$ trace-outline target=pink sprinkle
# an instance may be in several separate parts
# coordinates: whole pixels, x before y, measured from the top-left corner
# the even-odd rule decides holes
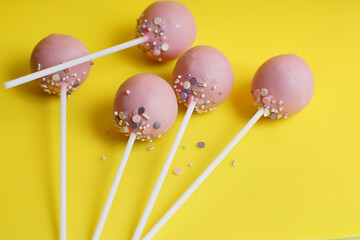
[[[189,166],[192,167],[194,165],[191,163],[189,163]]]
[[[150,133],[150,129],[145,129],[141,132],[144,134],[149,134]]]
[[[160,50],[156,49],[153,51],[153,53],[155,56],[159,56],[161,54]]]
[[[140,122],[141,118],[139,115],[134,115],[132,118],[133,122],[137,123]]]
[[[177,175],[181,174],[182,170],[178,168],[176,168],[175,170],[174,168],[174,173]]]
[[[260,92],[257,88],[254,92],[254,94],[256,97],[260,97]]]
[[[269,104],[270,103],[270,99],[268,97],[264,97],[262,100],[264,104]]]

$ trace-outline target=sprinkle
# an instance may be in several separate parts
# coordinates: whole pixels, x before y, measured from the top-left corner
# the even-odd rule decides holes
[[[270,119],[274,119],[272,120],[276,119],[277,115],[276,113],[271,113],[270,115]]]
[[[211,102],[214,104],[216,104],[218,102],[215,100]]]
[[[41,70],[41,65],[42,64],[38,63],[37,68],[38,71]]]
[[[155,129],[159,129],[161,127],[161,123],[158,121],[154,123],[153,126]]]
[[[124,120],[126,116],[125,116],[124,112],[120,112],[119,115],[119,117],[123,120]]]
[[[155,49],[153,52],[153,53],[155,56],[159,56],[161,53],[162,52],[158,49]]]
[[[221,89],[219,92],[219,95],[222,95],[223,93],[223,91]]]
[[[145,108],[143,107],[141,107],[138,109],[138,113],[141,114],[145,113]]]
[[[85,71],[81,74],[86,75],[88,73]]]
[[[178,75],[178,78],[181,79],[181,75]]]
[[[184,89],[189,89],[190,87],[190,82],[189,81],[185,81],[183,84]]]
[[[149,145],[148,144],[147,149],[150,151],[154,149],[154,147],[150,145]]]
[[[279,102],[279,105],[282,105],[283,103],[283,101],[281,99]]]
[[[52,76],[52,80],[55,81],[59,81],[60,80],[60,76],[57,74],[53,74]]]
[[[124,133],[130,132],[129,131],[129,130],[127,126],[125,126],[123,127]]]
[[[191,89],[195,92],[203,92],[205,90],[203,89]]]
[[[202,93],[201,98],[204,98],[206,96],[203,94]]]
[[[75,88],[79,86],[81,84],[77,82],[73,84],[74,89]]]
[[[94,62],[90,62],[90,65],[93,66],[94,64]]]
[[[199,148],[204,148],[205,147],[205,143],[203,142],[198,142],[197,145]]]
[[[203,87],[207,87],[207,84],[205,83],[200,82],[199,84],[198,82],[198,86]]]
[[[129,123],[126,121],[124,121],[124,124],[127,126],[129,126]]]
[[[126,90],[125,93],[127,95],[131,94],[130,93],[130,90]]]
[[[192,167],[194,165],[191,163],[189,163],[189,166]]]
[[[141,118],[139,115],[135,114],[135,116],[134,114],[132,118],[133,122],[137,123],[140,122]]]
[[[64,69],[65,74],[66,73],[69,73],[71,70],[71,68],[66,68],[68,69]]]
[[[213,87],[212,85],[212,90],[216,90],[217,87],[214,85]]]
[[[118,114],[118,112],[116,111],[114,111],[114,116],[117,116]]]
[[[232,165],[233,166],[235,166],[236,162],[237,161],[233,160]]]
[[[187,94],[186,92],[182,92],[180,95],[180,97],[182,100],[186,100],[188,95]]]
[[[192,85],[196,85],[198,82],[198,80],[194,77],[192,77],[191,80],[190,80]]]
[[[264,88],[262,88],[260,93],[261,93],[262,96],[266,96],[268,94],[268,90]]]
[[[254,92],[255,97],[260,97],[260,90],[256,89]]]
[[[174,173],[177,175],[181,174],[182,170],[178,168],[176,168],[175,170],[174,168]]]
[[[168,51],[169,49],[169,44],[165,43],[161,45],[161,49],[164,51]]]
[[[138,127],[138,123],[134,122],[133,123],[132,121],[131,126],[133,129],[137,129]]]
[[[186,149],[186,146],[184,145],[183,144],[182,149]]]
[[[269,104],[270,103],[270,99],[268,97],[264,97],[262,100],[263,103],[265,104]]]
[[[140,115],[147,120],[151,119],[144,113]]]
[[[208,100],[206,100],[204,101],[205,105],[207,105],[211,102]]]
[[[163,20],[159,17],[157,17],[154,19],[154,23],[157,25],[159,25],[162,21]]]
[[[101,159],[104,160],[107,158],[104,156],[102,156]]]

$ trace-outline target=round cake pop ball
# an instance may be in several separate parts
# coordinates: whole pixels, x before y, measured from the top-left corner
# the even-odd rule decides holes
[[[137,21],[137,36],[140,37],[147,36],[149,40],[139,46],[149,57],[158,61],[166,61],[178,58],[182,54],[193,44],[197,32],[195,19],[189,10],[181,3],[169,1],[160,1],[152,4],[146,9]]]
[[[85,45],[79,40],[69,35],[57,34],[51,34],[38,43],[32,52],[30,64],[32,72],[37,71],[57,65],[89,54],[89,52]],[[67,95],[70,95],[72,91],[76,90],[80,84],[84,82],[90,72],[91,62],[87,62],[52,74],[39,79],[41,86],[46,93],[60,95],[61,90],[67,89]]]
[[[173,72],[173,87],[178,97],[179,102],[181,102],[188,106],[192,100],[197,102],[195,110],[199,113],[210,111],[217,108],[230,94],[234,81],[234,74],[231,66],[225,55],[215,48],[208,46],[196,46],[183,54],[177,62]]]
[[[274,119],[286,118],[297,113],[310,103],[314,89],[314,78],[310,68],[304,60],[295,54],[287,54],[273,57],[260,66],[253,78],[251,90],[253,97],[258,108],[263,107],[266,109],[264,116]]]
[[[128,79],[121,85],[116,94],[114,104],[114,119],[115,125],[119,130],[121,132],[128,136],[131,132],[135,132],[137,136],[136,139],[143,141],[151,141],[155,138],[159,138],[168,131],[170,130],[175,121],[177,116],[178,108],[176,97],[171,87],[164,79],[149,73],[145,73],[136,75]]]

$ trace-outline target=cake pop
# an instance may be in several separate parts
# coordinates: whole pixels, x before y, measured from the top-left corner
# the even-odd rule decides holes
[[[233,85],[234,79],[233,71],[231,66],[225,55],[215,48],[208,46],[198,46],[189,50],[182,55],[177,62],[173,72],[173,87],[177,95],[179,102],[184,103],[188,108],[179,130],[166,160],[160,174],[149,200],[132,238],[132,240],[136,240],[140,239],[141,235],[161,188],[181,140],[194,109],[199,113],[207,112],[216,109],[229,95]]]
[[[274,57],[264,63],[258,70],[253,78],[252,87],[252,92],[259,109],[257,112],[244,127],[199,177],[195,181],[175,203],[141,240],[151,240],[156,234],[176,212],[205,180],[235,146],[247,132],[257,121],[263,115],[269,116],[273,119],[293,115],[302,110],[311,100],[314,88],[314,80],[313,75],[308,65],[299,56],[292,54],[287,54]],[[265,98],[269,98],[270,102],[267,100],[264,101]],[[270,115],[277,114],[275,118]]]
[[[51,67],[73,59],[81,57],[89,54],[89,52],[85,45],[79,40],[71,36],[62,34],[52,34],[39,42],[34,49],[31,56],[30,66],[32,72],[40,71],[42,69]],[[86,79],[90,71],[91,66],[91,62],[86,62],[70,68],[68,68],[39,79],[40,85],[46,93],[60,95],[61,90],[65,89],[69,96],[73,90],[74,92]]]
[[[181,3],[170,1],[160,1],[152,4],[147,8],[137,21],[137,38],[135,39],[97,52],[65,61],[59,61],[55,60],[54,62],[58,62],[57,65],[45,68],[45,64],[39,68],[37,64],[34,68],[37,72],[9,81],[4,83],[4,87],[8,89],[25,83],[57,72],[92,60],[130,47],[138,45],[146,54],[150,58],[160,62],[167,61],[178,58],[183,53],[191,46],[195,39],[197,30],[194,18],[190,11]]]
[[[215,48],[208,46],[197,46],[192,48],[182,55],[177,62],[173,72],[173,86],[178,97],[179,102],[184,103],[187,107],[192,101],[196,102],[195,110],[199,113],[210,111],[217,108],[230,94],[234,80],[234,74],[231,66],[225,55]]]
[[[91,62],[85,62],[70,68],[65,69],[39,79],[40,85],[46,93],[60,95],[60,101],[61,105],[60,114],[60,240],[66,240],[66,154],[66,98],[82,84],[88,76],[90,71],[91,66]],[[34,49],[31,56],[30,65],[32,72],[46,68],[80,57],[87,55],[89,53],[85,45],[79,40],[71,36],[59,34],[52,34],[39,42]]]
[[[178,109],[176,97],[171,87],[166,81],[159,77],[148,73],[144,73],[133,76],[124,82],[117,91],[114,102],[114,122],[117,129],[122,133],[129,137],[129,139],[114,180],[101,215],[92,239],[99,239],[118,187],[133,145],[135,140],[148,141],[158,138],[170,130],[176,119]]]

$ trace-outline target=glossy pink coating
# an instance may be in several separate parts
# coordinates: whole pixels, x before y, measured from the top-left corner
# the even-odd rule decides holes
[[[195,40],[197,31],[195,19],[190,11],[182,4],[178,2],[168,1],[161,1],[151,4],[143,13],[138,20],[137,32],[137,36],[140,37],[146,36],[150,39],[145,43],[138,46],[151,58],[158,61],[166,61],[176,59],[188,49],[189,49]]]
[[[188,106],[191,101],[196,101],[197,103],[195,110],[199,113],[210,111],[216,109],[230,94],[234,81],[234,74],[230,63],[223,53],[213,47],[207,46],[196,46],[184,53],[178,60],[174,69],[172,78],[173,82],[173,87],[178,97],[178,100]]]
[[[143,73],[131,77],[122,83],[116,94],[113,108],[115,125],[119,130],[121,132],[128,136],[131,132],[135,132],[137,136],[136,140],[147,141],[160,137],[172,128],[177,116],[178,107],[175,95],[170,85],[163,79],[155,75],[148,73]]]
[[[251,89],[256,104],[260,107],[265,107],[266,109],[265,116],[268,116],[273,119],[286,118],[297,113],[310,103],[314,90],[314,78],[311,70],[307,63],[300,57],[294,54],[286,54],[273,57],[260,66],[253,78]]]
[[[68,35],[60,34],[52,34],[43,39],[37,44],[32,53],[30,63],[31,71],[33,72],[54,66],[89,54],[88,50],[82,42],[76,38]],[[38,80],[46,93],[59,95],[62,89],[66,89],[69,96],[73,90],[77,89],[79,85],[83,83],[89,74],[91,66],[91,62],[87,62],[52,74]]]

